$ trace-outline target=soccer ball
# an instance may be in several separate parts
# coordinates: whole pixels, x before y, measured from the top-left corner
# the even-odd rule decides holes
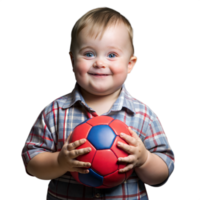
[[[121,121],[108,116],[98,116],[85,121],[77,126],[75,128],[71,136],[70,141],[71,142],[85,138],[86,142],[82,145],[77,148],[78,149],[88,147],[92,149],[89,153],[79,156],[77,160],[85,162],[90,162],[91,166],[88,174],[83,174],[76,172],[71,172],[72,176],[79,182],[87,186],[98,188],[108,188],[116,186],[120,184],[126,180],[131,174],[134,170],[131,170],[125,173],[119,173],[119,169],[123,168],[128,164],[117,161],[119,157],[125,157],[129,155],[117,146],[117,142],[119,141],[123,143],[127,143],[122,139],[120,138],[119,134],[122,132],[126,134],[130,135],[127,125]]]

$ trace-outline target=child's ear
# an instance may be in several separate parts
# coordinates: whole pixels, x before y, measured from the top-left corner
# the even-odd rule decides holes
[[[71,65],[71,70],[74,74],[73,68],[74,62],[74,58],[72,52],[69,52],[69,54]]]
[[[74,65],[74,58],[72,52],[69,52],[70,57],[72,65],[73,68]]]
[[[137,57],[133,56],[131,56],[131,57],[128,64],[128,72],[129,74],[132,70],[137,60]]]

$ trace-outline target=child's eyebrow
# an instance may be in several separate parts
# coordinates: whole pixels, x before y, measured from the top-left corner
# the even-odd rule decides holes
[[[93,47],[89,46],[84,46],[86,47],[82,47],[79,51],[80,52],[84,50],[85,49],[93,49]]]
[[[109,49],[114,49],[119,51],[122,52],[122,50],[121,49],[114,46],[108,46]]]
[[[117,50],[121,52],[123,51],[121,49],[114,46],[108,46],[105,48]],[[95,49],[91,46],[84,46],[86,47],[82,47],[79,51],[80,52],[86,49]]]

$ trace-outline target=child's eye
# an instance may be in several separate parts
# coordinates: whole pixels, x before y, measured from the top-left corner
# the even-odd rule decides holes
[[[93,57],[95,55],[91,52],[88,52],[84,54],[86,55],[84,56],[89,57]]]
[[[94,54],[91,52],[86,52],[84,55],[87,57],[94,57]],[[107,56],[110,58],[115,58],[116,56],[116,54],[115,53],[111,53]]]
[[[112,53],[111,53],[107,56],[110,58],[115,58],[116,56],[116,54]]]

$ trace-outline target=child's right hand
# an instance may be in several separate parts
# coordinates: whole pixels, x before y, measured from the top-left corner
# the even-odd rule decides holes
[[[77,140],[77,141],[70,143],[69,144],[69,139],[71,135],[70,134],[63,146],[58,156],[58,164],[61,168],[65,169],[70,172],[77,172],[85,174],[90,172],[89,171],[88,169],[83,169],[86,167],[90,167],[91,165],[91,163],[87,162],[82,162],[75,159],[76,158],[81,155],[88,153],[92,150],[91,149],[89,146],[88,148],[76,149],[79,146],[85,143],[86,141],[86,139]]]

